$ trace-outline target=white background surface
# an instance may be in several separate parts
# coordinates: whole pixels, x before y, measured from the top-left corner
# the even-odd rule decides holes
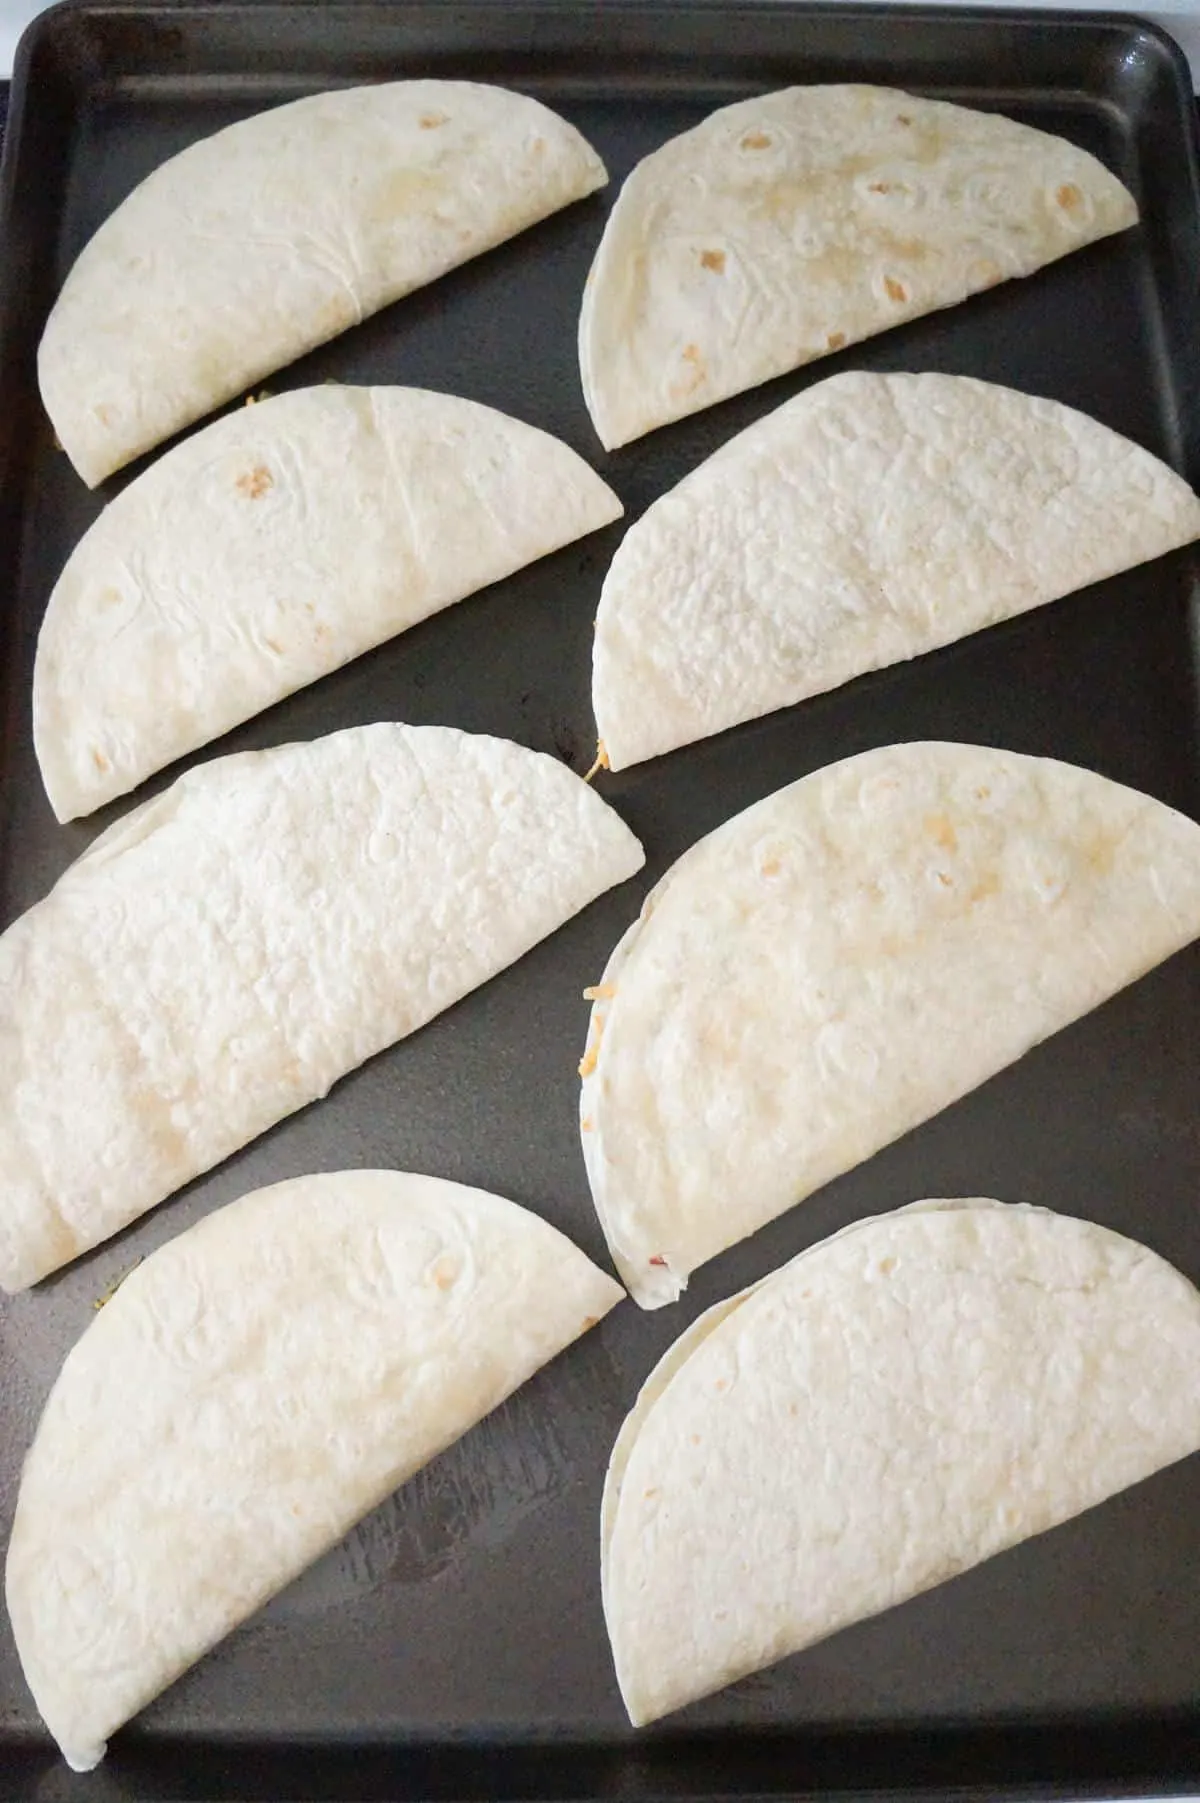
[[[1190,61],[1194,87],[1200,90],[1200,0],[1155,0],[1154,11],[1142,14],[1140,8],[1114,6],[1108,9],[1135,11],[1161,25],[1179,41]],[[42,9],[39,0],[0,0],[0,79],[6,78],[11,72],[17,40],[26,23]],[[1087,0],[1007,0],[1008,3],[1024,4],[1043,8],[1049,5],[1075,10],[1101,10],[1095,0],[1089,5]],[[990,0],[976,0],[976,3],[988,4]]]

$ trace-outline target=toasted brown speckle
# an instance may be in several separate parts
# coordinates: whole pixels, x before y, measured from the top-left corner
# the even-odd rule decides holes
[[[952,823],[946,815],[930,815],[925,822],[926,830],[940,847],[952,852],[956,850],[958,845],[957,835]]]
[[[1083,197],[1079,188],[1074,183],[1065,183],[1057,189],[1055,197],[1059,206],[1068,212],[1074,209],[1082,202]]]
[[[706,249],[701,253],[700,262],[704,268],[719,274],[724,272],[726,261],[726,255],[724,251],[717,249]]]
[[[272,476],[265,466],[257,465],[252,470],[245,472],[237,478],[235,485],[238,491],[248,499],[257,500],[266,494],[274,485]]]
[[[827,338],[827,347],[829,351],[837,351],[845,345],[846,341],[846,335],[838,330],[829,334]]]
[[[885,290],[889,298],[895,302],[902,303],[908,299],[907,291],[902,283],[887,275],[884,279]]]
[[[420,115],[418,123],[421,130],[437,129],[448,122],[448,115],[440,112],[430,112]]]
[[[769,135],[760,131],[754,131],[744,135],[740,142],[743,149],[754,150],[762,150],[770,147],[772,141]]]

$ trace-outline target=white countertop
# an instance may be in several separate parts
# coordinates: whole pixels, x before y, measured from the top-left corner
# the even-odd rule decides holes
[[[1107,9],[1136,11],[1169,31],[1177,40],[1188,57],[1192,72],[1194,88],[1200,91],[1200,0],[1155,0],[1154,10],[1143,14],[1135,7],[1124,9],[1114,6]],[[44,0],[0,0],[0,80],[11,74],[17,41],[27,22],[43,9]],[[1071,10],[1105,10],[1086,0],[1003,0],[1007,4],[1022,4],[1044,9],[1048,6]],[[999,4],[1002,0],[969,0],[975,4]]]

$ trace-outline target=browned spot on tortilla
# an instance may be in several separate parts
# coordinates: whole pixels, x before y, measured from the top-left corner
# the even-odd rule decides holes
[[[728,1379],[722,1378],[716,1380],[715,1387],[719,1392],[723,1392],[729,1388]]]
[[[1057,189],[1055,197],[1059,206],[1065,210],[1071,211],[1081,204],[1083,197],[1079,188],[1074,183],[1065,183]]]
[[[754,131],[744,135],[740,142],[743,149],[760,150],[770,147],[772,141],[769,135],[760,131]]]
[[[260,464],[239,476],[235,484],[238,491],[248,499],[255,500],[266,494],[273,486],[273,477],[265,466]]]
[[[594,1121],[592,1116],[588,1115],[581,1120],[581,1132],[590,1132],[594,1131]]]
[[[546,143],[545,139],[539,136],[534,139],[531,146],[532,154],[536,157],[540,157],[545,153],[546,147]]]
[[[420,115],[418,123],[421,130],[426,130],[436,129],[448,122],[448,115],[440,112],[431,112]]]
[[[938,883],[945,888],[949,888],[953,887],[953,878],[942,870],[936,873]]]
[[[106,404],[99,404],[93,408],[93,416],[99,423],[105,426],[110,425],[112,416],[111,408]]]
[[[681,354],[682,361],[690,367],[682,381],[673,385],[673,392],[677,395],[686,395],[695,391],[706,380],[706,370],[703,356],[698,345],[693,342],[685,345]]]
[[[910,127],[912,123],[911,117],[907,115],[896,115],[896,124],[906,127]]]
[[[968,274],[974,288],[981,289],[996,285],[1002,278],[1002,273],[998,264],[990,259],[983,259],[971,265]]]
[[[277,641],[269,637],[265,637],[264,642],[269,649],[277,655],[282,655],[282,648]]]
[[[317,643],[324,641],[330,636],[330,629],[326,623],[322,622],[318,622],[314,628],[314,638]]]
[[[772,856],[767,859],[761,864],[760,869],[761,874],[766,877],[771,877],[777,875],[781,867],[780,860],[776,857]]]
[[[1114,845],[1112,839],[1103,835],[1093,840],[1087,851],[1087,862],[1096,873],[1103,876],[1111,872],[1114,855]]]
[[[726,257],[725,251],[705,249],[701,254],[700,261],[703,267],[717,273],[724,273]]]
[[[903,303],[908,299],[907,291],[901,283],[890,276],[885,276],[884,281],[885,290],[889,298],[898,303]]]
[[[692,1433],[689,1437],[691,1445],[697,1445],[701,1444],[701,1436],[696,1433]]]
[[[107,772],[110,767],[110,763],[106,756],[97,748],[92,748],[92,759],[98,771],[103,772]]]
[[[835,351],[843,347],[846,342],[846,336],[843,332],[837,331],[828,335],[827,340],[827,348],[831,351]]]
[[[892,188],[892,184],[885,181],[878,181],[868,185],[870,192],[884,194],[891,192]]]
[[[936,814],[928,817],[925,822],[925,829],[939,846],[951,852],[956,851],[958,844],[957,835],[951,821],[944,815]]]
[[[112,586],[107,586],[101,591],[100,600],[101,605],[105,607],[111,607],[119,604],[122,598],[119,590]]]
[[[897,1261],[893,1255],[885,1258],[880,1262],[879,1269],[881,1273],[885,1275],[890,1274],[895,1269]]]
[[[999,892],[1000,884],[998,875],[993,871],[985,874],[973,887],[968,897],[969,904],[975,904]]]

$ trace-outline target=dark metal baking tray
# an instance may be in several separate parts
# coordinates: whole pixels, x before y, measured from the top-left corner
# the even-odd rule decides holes
[[[562,435],[616,484],[632,517],[743,424],[839,367],[936,369],[993,378],[1083,407],[1200,481],[1200,236],[1190,83],[1175,46],[1149,27],[1117,18],[737,5],[78,5],[43,16],[19,51],[3,174],[0,300],[0,923],[33,902],[118,808],[59,829],[42,794],[30,743],[29,672],[44,599],[72,544],[126,475],[90,496],[55,449],[35,396],[34,345],[58,283],[84,240],[139,178],[192,139],[262,106],[333,84],[425,73],[480,78],[533,92],[581,126],[609,161],[613,187],[402,303],[269,381],[274,389],[330,378],[444,385]],[[987,1193],[1077,1212],[1139,1236],[1200,1280],[1200,954],[1190,951],[701,1273],[679,1306],[648,1316],[626,1304],[150,1708],[88,1780],[69,1777],[40,1735],[5,1622],[0,1628],[0,1794],[13,1798],[758,1795],[836,1790],[1183,1790],[1200,1784],[1200,1458],[878,1620],[865,1623],[642,1736],[626,1728],[606,1648],[598,1588],[597,1510],[605,1462],[617,1425],[658,1353],[702,1308],[854,1217],[922,1195]],[[314,1168],[392,1163],[491,1186],[539,1209],[597,1258],[604,1255],[575,1141],[576,1066],[587,1013],[580,996],[654,877],[695,838],[750,801],[828,760],[899,737],[956,736],[1077,760],[1200,816],[1196,555],[1184,552],[1008,625],[602,784],[647,845],[649,868],[511,970],[69,1271],[0,1307],[0,1534],[10,1518],[22,1452],[57,1366],[108,1284],[137,1256],[251,1186]],[[1135,189],[1143,227],[605,456],[591,435],[575,371],[575,324],[583,277],[613,194],[636,158],[719,104],[788,82],[878,80],[1009,112],[1095,150]],[[588,682],[591,619],[616,527],[453,609],[231,734],[216,750],[261,746],[385,716],[498,731],[586,766],[592,753]]]

